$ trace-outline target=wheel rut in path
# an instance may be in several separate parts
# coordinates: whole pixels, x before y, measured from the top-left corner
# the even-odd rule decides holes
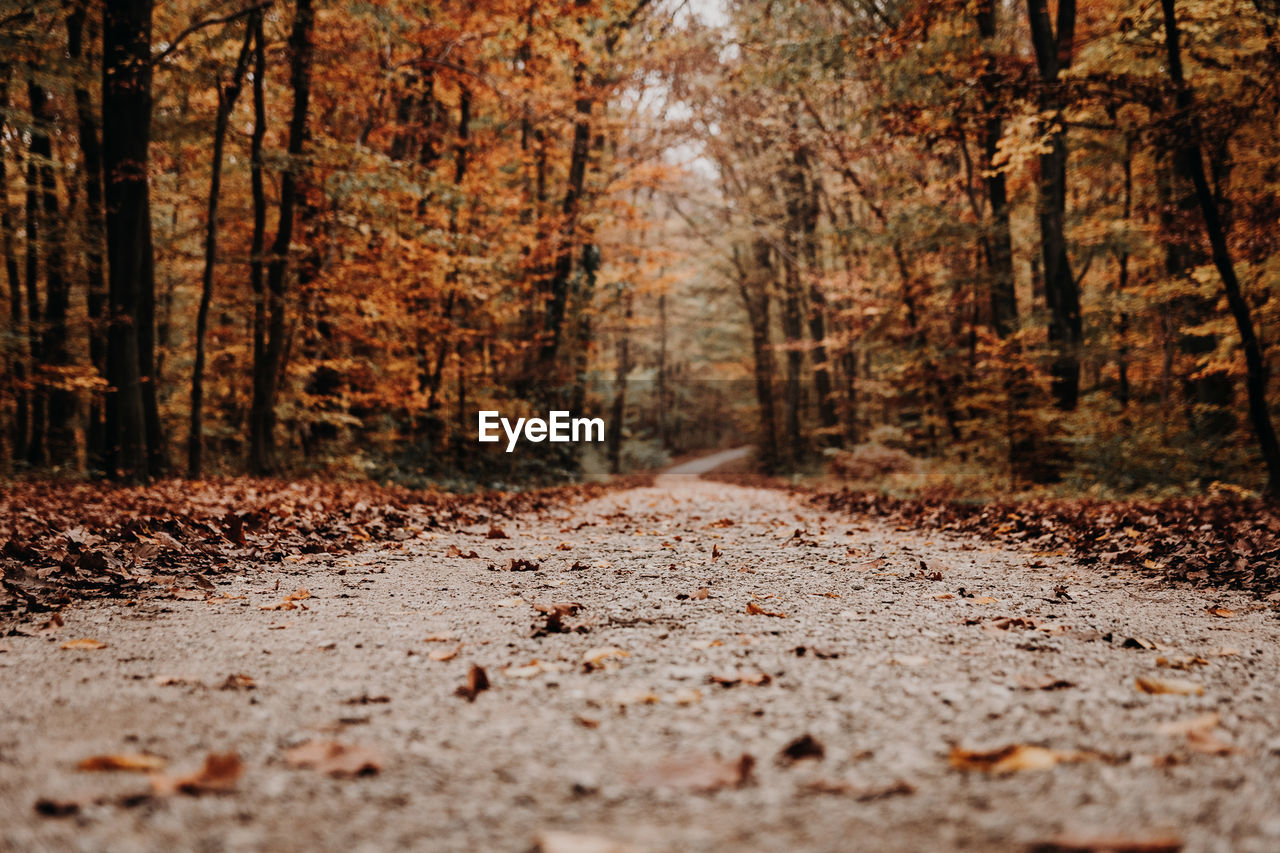
[[[1185,590],[1047,555],[818,512],[784,493],[668,476],[655,484],[535,516],[478,526],[341,557],[315,556],[221,579],[210,600],[97,601],[71,607],[54,634],[0,638],[0,849],[336,849],[527,850],[542,836],[544,850],[1004,850],[1067,834],[1151,841],[1173,835],[1190,850],[1280,850],[1280,702],[1275,615],[1243,595]],[[173,777],[195,772],[208,753],[236,752],[244,769],[230,792],[150,797],[144,774],[79,772],[77,762],[93,755],[143,753],[165,757]],[[355,747],[351,769],[374,774],[339,778],[300,763],[299,746],[318,739]],[[491,685],[471,701],[454,693],[478,664]],[[1136,680],[1156,690],[1191,681],[1203,695],[1146,694]],[[76,637],[107,644],[96,651],[60,648]],[[591,849],[564,846],[582,835],[613,841]],[[1035,746],[984,757],[967,752]]]

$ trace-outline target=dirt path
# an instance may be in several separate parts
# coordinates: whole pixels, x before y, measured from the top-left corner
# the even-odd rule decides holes
[[[210,601],[97,602],[73,608],[56,634],[0,639],[0,849],[388,850],[525,851],[548,831],[595,836],[634,846],[571,846],[563,836],[545,836],[545,851],[1009,849],[1064,833],[1183,838],[1189,851],[1280,850],[1280,691],[1276,619],[1244,597],[1183,591],[1075,566],[1064,557],[1018,553],[818,514],[783,494],[670,477],[551,517],[504,522],[505,540],[478,528],[342,558],[316,557],[227,581]],[[238,752],[245,768],[232,793],[144,798],[146,776],[76,771],[77,761],[96,754],[146,752],[167,757],[171,774],[195,771],[207,753]],[[289,765],[286,751],[316,738],[374,750],[378,774],[344,779]],[[1006,765],[1078,759],[1052,768],[1000,774],[950,767],[950,746],[985,750],[1017,743],[1049,747],[1005,756]],[[531,636],[548,619],[529,604],[582,603],[564,622],[586,631]],[[1146,695],[1134,678],[1194,680],[1205,695]],[[789,764],[779,753],[807,733],[824,753]],[[476,663],[493,685],[470,701],[455,695]],[[69,817],[42,817],[33,807],[39,799],[80,807]],[[1190,735],[1163,733],[1159,726],[1217,713]],[[300,586],[312,594],[292,610],[263,610]],[[455,634],[464,645],[452,660],[434,660],[456,644],[425,641],[433,634]],[[63,650],[60,644],[83,636],[108,644],[100,650]],[[513,559],[541,563],[537,571],[503,571]],[[250,677],[255,689],[223,687],[236,674]],[[1157,666],[1158,657],[1192,668],[1185,672]]]

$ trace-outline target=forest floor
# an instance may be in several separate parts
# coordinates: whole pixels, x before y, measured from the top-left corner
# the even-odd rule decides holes
[[[1243,592],[1191,590],[1128,571],[1077,563],[1071,558],[820,509],[788,493],[667,475],[654,484],[491,522],[464,524],[345,554],[304,554],[215,578],[216,588],[184,599],[101,599],[72,604],[47,628],[0,638],[0,849],[431,850],[581,853],[633,850],[1122,850],[1269,851],[1280,849],[1280,624],[1269,606]]]

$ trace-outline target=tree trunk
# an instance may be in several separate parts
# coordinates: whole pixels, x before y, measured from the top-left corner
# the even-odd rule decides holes
[[[631,369],[630,348],[630,330],[633,317],[634,297],[633,290],[628,286],[623,296],[624,306],[624,315],[617,345],[617,361],[615,373],[615,392],[612,404],[608,435],[608,457],[612,474],[621,474],[621,449],[626,409],[627,379]]]
[[[58,386],[64,378],[58,373],[72,364],[68,322],[70,296],[65,267],[65,240],[53,164],[50,132],[52,117],[48,111],[48,94],[42,87],[30,80],[28,88],[33,124],[31,139],[31,153],[41,160],[39,171],[41,205],[40,211],[45,288],[45,301],[41,342],[42,368],[51,368],[43,379],[47,404],[47,463],[62,468],[74,465],[76,455],[75,422],[77,404],[75,392]]]
[[[0,250],[3,254],[9,297],[9,331],[13,341],[13,352],[9,367],[10,386],[15,400],[14,418],[10,433],[10,459],[15,462],[26,458],[29,432],[29,394],[26,387],[28,366],[24,349],[25,332],[24,323],[23,280],[18,260],[14,237],[14,222],[9,203],[7,165],[4,149],[0,146]],[[4,63],[0,68],[0,133],[4,133],[9,106],[8,87],[12,67]]]
[[[151,113],[151,30],[152,0],[121,0],[103,6],[103,152],[105,219],[107,240],[109,317],[107,360],[109,389],[106,408],[106,446],[109,475],[122,480],[143,480],[149,476],[149,418],[142,383],[150,379],[149,364],[143,364],[144,338],[149,340],[153,332],[142,327],[153,318],[154,297],[149,188],[147,177]]]
[[[26,459],[29,468],[39,468],[45,464],[46,409],[47,400],[41,374],[44,361],[42,346],[42,310],[38,286],[39,262],[42,235],[38,193],[39,181],[38,157],[42,148],[37,142],[38,136],[33,133],[27,160],[25,205],[26,247],[24,270],[26,297],[26,335],[32,383],[30,391],[30,423]]]
[[[261,11],[252,13],[231,80],[224,88],[219,86],[214,131],[210,186],[207,207],[201,296],[197,316],[195,335],[195,355],[191,391],[190,425],[188,443],[188,477],[195,479],[202,477],[203,447],[203,424],[204,372],[206,357],[206,338],[209,312],[212,300],[217,250],[218,212],[221,184],[223,153],[229,120],[240,94],[250,55],[250,49],[255,31],[255,21]]]
[[[979,80],[982,93],[982,134],[984,183],[987,191],[991,220],[987,238],[984,242],[990,274],[989,296],[992,329],[1002,339],[1011,335],[1017,326],[1017,300],[1014,274],[1010,214],[1005,173],[995,169],[995,160],[1003,131],[1003,118],[1000,97],[1002,78],[997,69],[996,58],[992,52],[998,31],[998,0],[979,0],[977,10],[979,32],[983,42],[983,71]]]
[[[1076,0],[1058,0],[1056,32],[1050,18],[1047,0],[1028,0],[1028,17],[1041,80],[1040,109],[1053,124],[1049,140],[1050,150],[1039,157],[1039,212],[1046,302],[1050,313],[1048,336],[1054,355],[1052,370],[1053,394],[1057,408],[1064,411],[1074,410],[1078,404],[1080,373],[1080,348],[1083,336],[1078,287],[1069,263],[1065,231],[1067,147],[1061,113],[1060,74],[1070,67],[1073,58]]]
[[[98,124],[89,90],[81,84],[74,87],[77,118],[77,132],[83,172],[82,180],[86,198],[85,235],[85,256],[87,287],[87,306],[90,361],[100,377],[106,379],[106,323],[107,289],[104,259],[103,176],[102,150],[99,138]],[[86,434],[89,471],[96,472],[104,471],[105,457],[104,409],[101,395],[95,392],[90,401]],[[88,19],[86,1],[77,0],[67,21],[68,51],[73,64],[85,61],[84,28]],[[90,41],[94,41],[96,26],[90,30]]]
[[[749,270],[740,268],[738,285],[748,317],[751,333],[756,398],[760,411],[760,459],[764,470],[768,473],[777,472],[780,461],[778,439],[776,406],[773,388],[773,379],[775,372],[774,353],[770,341],[770,281],[774,274],[770,247],[767,241],[758,238],[754,245],[754,264]]]
[[[1269,412],[1267,398],[1267,370],[1255,331],[1250,307],[1242,293],[1217,201],[1208,182],[1199,141],[1201,132],[1192,89],[1184,75],[1180,46],[1180,33],[1176,18],[1175,0],[1161,0],[1166,38],[1169,73],[1175,92],[1178,110],[1189,125],[1180,136],[1183,141],[1181,153],[1195,188],[1214,262],[1222,280],[1224,292],[1241,338],[1246,364],[1246,378],[1250,416],[1262,456],[1268,471],[1268,492],[1272,498],[1280,498],[1280,446]]]
[[[275,441],[275,408],[280,376],[284,368],[285,318],[285,279],[298,197],[309,100],[312,57],[311,32],[315,21],[311,0],[297,0],[294,21],[290,37],[290,80],[294,98],[289,130],[288,153],[289,161],[281,179],[279,224],[267,269],[268,312],[266,342],[262,359],[254,364],[254,394],[251,417],[250,472],[260,475],[275,472],[278,464]]]
[[[253,401],[266,392],[259,388],[262,377],[258,368],[266,359],[265,247],[266,205],[264,178],[263,146],[266,132],[265,94],[266,52],[263,19],[259,14],[250,23],[254,38],[253,101],[254,120],[250,144],[250,171],[253,218],[250,251],[250,284],[254,300],[252,338],[253,370]],[[250,412],[250,430],[252,434],[258,414],[255,402]]]

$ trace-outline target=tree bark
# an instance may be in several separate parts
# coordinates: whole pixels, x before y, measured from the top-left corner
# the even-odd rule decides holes
[[[1079,352],[1083,336],[1078,286],[1071,269],[1067,249],[1065,227],[1068,152],[1061,113],[1063,105],[1059,87],[1061,73],[1069,68],[1073,59],[1076,0],[1059,0],[1056,26],[1051,22],[1047,0],[1028,0],[1028,16],[1041,82],[1040,108],[1053,124],[1049,141],[1050,150],[1039,157],[1039,221],[1041,234],[1045,295],[1050,315],[1048,334],[1054,357],[1051,371],[1054,400],[1058,410],[1075,410],[1079,397],[1080,367]]]
[[[284,367],[286,273],[299,191],[299,179],[303,170],[302,157],[306,133],[312,59],[311,33],[314,25],[314,11],[310,0],[297,0],[294,21],[290,37],[290,81],[294,98],[289,130],[288,153],[289,161],[281,179],[279,224],[267,269],[268,310],[266,342],[262,360],[254,365],[254,395],[251,415],[250,472],[260,475],[274,472],[278,465],[275,438],[275,408],[280,377]]]
[[[192,378],[190,420],[188,443],[188,476],[193,479],[201,478],[203,471],[203,417],[204,375],[208,318],[212,300],[217,250],[218,214],[225,140],[230,118],[241,91],[249,60],[251,44],[254,37],[256,19],[262,13],[255,10],[248,23],[244,39],[231,79],[225,87],[219,85],[214,131],[210,186],[207,205],[201,297],[198,309],[195,334],[195,360]]]
[[[977,17],[980,37],[983,41],[983,72],[979,78],[983,111],[981,135],[984,178],[991,218],[985,245],[991,278],[989,288],[991,327],[999,338],[1007,338],[1015,331],[1018,318],[1013,259],[1010,212],[1005,174],[994,167],[1003,130],[1003,118],[999,95],[1002,80],[993,51],[998,29],[998,0],[978,0]]]
[[[103,6],[103,152],[105,219],[107,237],[109,321],[107,355],[108,392],[106,408],[106,446],[109,476],[132,481],[148,479],[151,450],[148,409],[155,399],[144,394],[143,383],[150,380],[150,362],[143,357],[154,332],[145,326],[154,320],[154,293],[149,189],[147,176],[151,122],[151,32],[152,0],[120,0]]]
[[[1184,121],[1189,125],[1180,137],[1183,141],[1181,154],[1194,186],[1211,249],[1213,261],[1219,272],[1228,304],[1240,335],[1246,363],[1246,379],[1250,416],[1260,451],[1268,472],[1268,494],[1280,500],[1280,445],[1269,413],[1267,397],[1267,369],[1255,331],[1250,307],[1242,292],[1217,201],[1207,178],[1200,146],[1201,130],[1192,87],[1186,79],[1182,64],[1179,29],[1176,18],[1175,0],[1161,0],[1164,22],[1170,79],[1174,88],[1177,107]]]

